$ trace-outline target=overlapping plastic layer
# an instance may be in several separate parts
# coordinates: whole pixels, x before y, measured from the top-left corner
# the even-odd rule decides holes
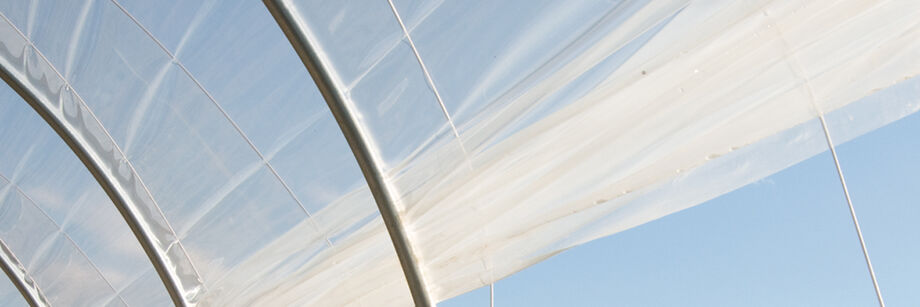
[[[163,285],[137,241],[110,200],[83,165],[52,129],[9,86],[3,85],[0,89],[0,239],[5,253],[19,263],[24,282],[41,302],[53,305],[93,305],[120,306],[169,305],[170,301]]]
[[[699,203],[770,174],[827,149],[817,116],[825,113],[835,142],[842,142],[916,111],[920,90],[916,76],[920,69],[920,4],[909,1],[497,1],[287,1],[299,15],[349,97],[364,130],[369,132],[376,160],[386,172],[427,284],[439,301],[489,283],[579,243],[620,231]],[[372,199],[338,127],[277,24],[259,3],[220,1],[99,1],[10,1],[0,3],[0,63],[29,89],[95,163],[133,212],[187,302],[208,305],[410,305],[406,283]],[[87,299],[100,299],[113,291],[87,283]],[[77,183],[61,183],[67,192]]]
[[[393,0],[409,34],[405,36],[395,18],[381,16],[388,6],[345,3],[331,6],[308,1],[290,1],[335,70],[335,77],[351,96],[353,106],[377,145],[376,151],[400,197],[400,208],[434,297],[441,300],[491,282],[574,245],[623,230],[717,196],[827,149],[817,115],[831,112],[919,73],[918,4],[900,1],[698,1],[586,1],[576,2],[540,1],[483,3]],[[887,123],[889,119],[869,118],[845,123],[861,133]],[[424,63],[434,83],[427,85],[420,62]],[[440,111],[438,99],[440,95],[453,124]],[[842,141],[859,134],[842,132],[834,137]],[[448,133],[451,123],[459,129],[459,139]],[[413,42],[421,58],[414,59],[409,42]],[[917,98],[916,88],[909,88],[906,97]],[[869,102],[869,109],[890,107]]]

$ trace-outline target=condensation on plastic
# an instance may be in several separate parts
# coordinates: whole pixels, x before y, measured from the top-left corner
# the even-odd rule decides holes
[[[163,210],[162,225],[174,227],[177,239],[164,253],[170,259],[187,259],[186,265],[168,268],[181,277],[187,301],[208,305],[291,304],[340,305],[350,303],[399,305],[409,301],[408,288],[373,201],[341,132],[307,76],[276,23],[259,3],[205,2],[159,2],[154,9],[144,9],[151,3],[102,1],[53,5],[37,1],[21,10],[0,6],[47,58],[48,69],[57,68],[68,81],[48,80],[70,84],[101,125],[98,130],[109,136],[110,148],[122,149],[125,155],[116,161],[130,161],[136,178],[141,178],[153,201],[142,204],[152,212]],[[191,15],[169,19],[178,11],[194,11]],[[187,27],[163,26],[173,20]],[[155,275],[143,275],[144,282],[155,280]],[[239,33],[250,33],[253,39],[242,39]],[[159,43],[147,34],[166,38]],[[169,227],[156,232],[171,234]]]
[[[408,89],[430,87],[419,76],[421,67],[397,51],[407,42],[395,20],[380,19],[385,10],[350,4],[326,5],[308,1],[291,1],[349,93],[364,129],[372,132],[379,160],[400,196],[401,212],[433,297],[439,301],[487,284],[574,245],[632,227],[704,201],[775,172],[827,149],[817,115],[838,116],[845,106],[896,111],[919,96],[910,87],[899,104],[852,103],[920,73],[919,4],[902,1],[789,2],[785,1],[641,1],[560,3],[524,1],[489,4],[458,2],[393,0],[460,133],[461,147],[444,133],[447,122],[430,94]],[[898,116],[847,121],[855,132],[833,136],[841,142],[890,122]],[[351,79],[388,74],[388,80],[366,85]],[[416,124],[429,130],[400,135],[399,128]],[[388,105],[385,98],[405,92],[414,96]],[[387,67],[392,61],[416,67]],[[382,82],[391,82],[390,87],[374,88]],[[403,138],[386,137],[387,130]],[[419,110],[415,112],[392,112],[388,110]]]
[[[29,267],[24,267],[52,303],[68,305],[80,302],[96,304],[107,303],[117,305],[153,306],[171,303],[161,282],[147,286],[143,295],[123,291],[134,286],[142,275],[155,273],[139,244],[110,200],[73,153],[46,123],[10,88],[4,85],[0,89],[0,184],[4,185],[0,193],[4,200],[0,212],[2,239],[8,243],[12,252]],[[83,291],[74,284],[86,285],[91,291]]]

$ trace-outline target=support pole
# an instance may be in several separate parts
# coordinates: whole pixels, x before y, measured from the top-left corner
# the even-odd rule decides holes
[[[490,307],[494,307],[494,283],[490,283],[489,288],[490,286]]]
[[[869,275],[873,285],[879,305],[881,307],[885,307],[884,301],[870,258],[861,229],[848,189],[842,169],[840,165],[838,157],[824,116],[820,113],[819,119],[823,129],[827,144],[833,159],[849,210],[865,260]]]
[[[340,82],[334,74],[326,57],[311,35],[310,30],[296,14],[288,3],[282,0],[262,0],[289,40],[306,67],[326,102],[344,135],[360,167],[374,198],[395,249],[408,284],[415,306],[434,306],[422,276],[420,267],[410,244],[406,231],[395,206],[396,198],[387,186],[379,161],[375,161],[369,145],[369,139],[359,125],[355,113],[350,107],[349,100],[344,93]]]

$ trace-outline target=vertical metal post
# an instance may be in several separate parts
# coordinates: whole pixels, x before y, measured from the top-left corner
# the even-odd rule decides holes
[[[490,307],[494,307],[494,282],[492,284],[491,282],[489,286],[490,288]]]
[[[0,238],[0,266],[18,290],[29,305],[35,307],[39,307],[50,306],[47,300],[34,281],[27,273],[24,267],[8,247],[4,241]]]
[[[311,36],[310,31],[289,5],[282,0],[262,0],[289,40],[306,67],[340,127],[359,165],[371,191],[395,249],[416,306],[433,306],[434,304],[427,290],[418,261],[415,256],[406,231],[395,206],[396,198],[388,188],[382,170],[371,151],[368,136],[364,134],[359,126],[355,112],[349,108],[349,101],[342,89],[323,53]]]

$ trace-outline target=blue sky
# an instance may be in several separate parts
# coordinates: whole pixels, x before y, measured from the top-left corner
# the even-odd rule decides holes
[[[574,248],[498,282],[495,286],[495,306],[874,306],[877,302],[830,153],[824,152],[776,174],[700,205],[621,233]],[[890,306],[909,306],[920,301],[919,285],[920,233],[920,208],[915,200],[920,170],[917,153],[920,148],[920,115],[915,114],[839,146],[838,153],[886,303]],[[489,306],[489,289],[485,287],[444,302],[438,306]]]
[[[876,302],[830,156],[826,152],[779,173],[704,204],[645,225],[573,249],[497,283],[497,302],[499,306],[619,305],[636,306],[871,306]],[[226,4],[235,15],[262,15],[261,28],[216,8],[221,22],[204,26],[227,31],[187,31],[199,16],[188,16],[189,23],[178,22],[179,17],[161,18],[140,16],[188,66],[228,109],[261,148],[272,148],[285,133],[276,132],[308,125],[298,125],[314,111],[326,108],[317,94],[304,87],[305,73],[295,56],[260,3],[254,2],[248,9]],[[920,215],[912,191],[920,164],[913,159],[920,142],[913,136],[920,122],[916,115],[841,146],[840,154],[886,299],[892,307],[920,301],[912,290],[919,287],[913,276],[920,276],[920,267],[911,261],[920,257],[914,220]],[[355,165],[316,160],[331,174],[343,174],[334,181],[318,175],[296,150],[280,151],[274,160],[289,181],[308,186],[328,181],[342,184],[337,194],[315,201],[318,210],[363,181]],[[240,73],[238,67],[225,65],[245,53],[217,56],[204,46],[235,46],[239,34],[231,26],[254,31],[271,28],[279,43],[267,52],[264,44],[254,44],[256,53],[278,61],[250,61],[257,64]],[[304,96],[312,95],[310,108],[270,108],[280,115],[271,123],[266,123],[260,112],[250,112],[254,97],[277,95],[299,107]],[[320,129],[339,142],[328,155],[348,161],[352,158],[329,115]],[[446,306],[487,306],[489,293],[487,287],[442,304]],[[150,168],[174,167],[160,172],[165,187],[172,183],[171,175],[185,168],[157,160]],[[171,61],[149,42],[150,56],[167,65]],[[134,112],[134,107],[123,103],[124,112],[108,114],[113,122]],[[238,147],[245,147],[228,125],[216,126],[225,135],[233,135]],[[199,241],[200,246],[223,246],[209,236]],[[230,78],[231,74],[265,76],[255,83],[246,78]],[[299,77],[277,86],[280,72]],[[162,107],[155,115],[173,119],[171,110]],[[130,9],[139,12],[163,13],[169,6],[158,4],[162,10]],[[235,250],[240,259],[252,248],[242,245]],[[130,51],[136,44],[127,40],[114,40]],[[111,94],[109,87],[100,87],[95,94],[101,97]],[[182,53],[177,46],[186,38],[190,45]],[[261,203],[251,202],[251,212],[261,212]],[[123,1],[130,7],[154,2]],[[283,199],[286,195],[277,185],[275,195]],[[351,165],[350,172],[341,172],[339,165]],[[197,102],[206,102],[202,93],[196,92]],[[504,46],[505,40],[496,39],[496,48]],[[246,161],[261,164],[251,154]],[[98,57],[106,64],[115,57]],[[176,97],[186,97],[185,92],[176,90]],[[436,119],[441,112],[431,104]],[[306,191],[302,199],[309,199],[312,191]],[[224,238],[238,239],[215,230]],[[302,134],[322,144],[314,135]],[[200,120],[209,124],[222,120]],[[312,143],[292,142],[306,147]],[[120,12],[108,6],[106,12]],[[408,63],[415,63],[406,51]],[[274,180],[263,171],[266,181]],[[126,91],[126,97],[139,93]],[[440,22],[451,18],[432,18]],[[189,13],[199,10],[174,10]],[[90,99],[98,103],[107,99]],[[254,239],[246,242],[267,242]]]

